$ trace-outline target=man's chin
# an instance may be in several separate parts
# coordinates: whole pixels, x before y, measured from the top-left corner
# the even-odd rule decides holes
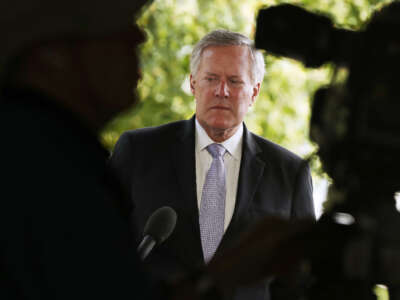
[[[220,130],[222,131],[232,129],[235,127],[235,126],[236,125],[231,122],[225,121],[227,120],[223,120],[221,121],[217,121],[211,122],[207,125],[215,130]]]

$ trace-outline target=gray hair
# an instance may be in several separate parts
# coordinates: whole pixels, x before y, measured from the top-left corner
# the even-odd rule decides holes
[[[250,51],[251,55],[251,78],[254,83],[261,83],[263,80],[265,71],[265,67],[264,58],[261,52],[255,49],[254,44],[249,38],[242,34],[222,29],[218,29],[213,31],[212,31],[206,35],[197,43],[193,49],[191,56],[190,67],[191,72],[194,76],[197,72],[200,64],[202,54],[204,50],[208,47],[213,46],[225,46],[236,45],[240,46],[243,45],[248,47]]]

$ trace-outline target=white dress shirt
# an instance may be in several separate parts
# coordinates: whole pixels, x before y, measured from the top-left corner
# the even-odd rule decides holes
[[[224,155],[224,161],[226,176],[226,192],[225,209],[224,230],[225,232],[232,218],[235,206],[241,158],[242,154],[243,124],[242,124],[233,136],[221,143],[225,148],[227,150]],[[206,175],[212,163],[212,157],[206,149],[207,146],[215,142],[211,139],[203,128],[196,119],[195,122],[195,149],[196,171],[196,181],[198,209],[200,209],[202,191]]]

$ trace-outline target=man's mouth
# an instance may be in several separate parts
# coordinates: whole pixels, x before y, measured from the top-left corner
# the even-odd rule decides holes
[[[230,108],[226,106],[222,106],[219,105],[211,107],[211,109],[222,110],[230,110]]]

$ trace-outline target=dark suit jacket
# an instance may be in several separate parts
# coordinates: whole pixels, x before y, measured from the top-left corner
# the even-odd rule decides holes
[[[128,131],[121,136],[115,147],[111,162],[128,191],[134,206],[132,217],[132,223],[137,235],[141,236],[144,227],[150,215],[159,207],[170,206],[176,210],[178,217],[176,228],[168,240],[153,252],[149,257],[148,262],[151,272],[157,276],[167,277],[180,268],[188,271],[204,264],[200,237],[196,187],[195,156],[195,123],[193,119],[175,122],[157,127]],[[314,210],[312,198],[312,182],[306,162],[287,150],[248,131],[245,126],[243,141],[243,148],[236,203],[233,216],[219,247],[217,253],[233,244],[241,234],[259,219],[268,215],[281,216],[285,218],[295,218],[314,217]],[[256,286],[236,290],[234,299],[269,299],[268,291],[263,283]]]

